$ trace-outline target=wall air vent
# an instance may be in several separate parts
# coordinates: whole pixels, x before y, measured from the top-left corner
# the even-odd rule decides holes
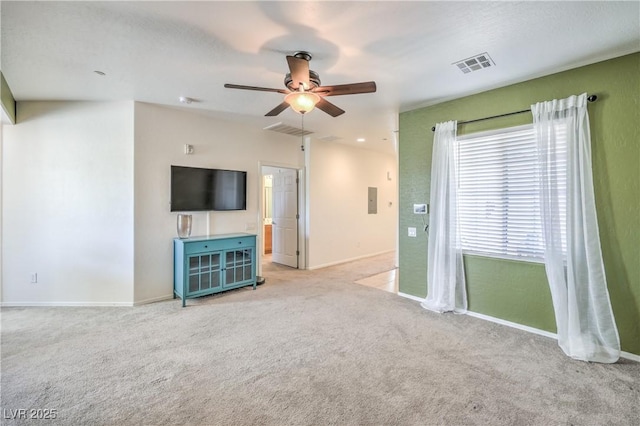
[[[295,127],[283,124],[284,123],[280,122],[266,127],[263,129],[277,132],[293,136],[304,136],[314,133],[305,129],[304,131],[300,128]]]
[[[494,66],[495,66],[495,62],[491,58],[487,52],[485,52],[469,58],[458,61],[452,64],[458,67],[459,70],[465,74]]]

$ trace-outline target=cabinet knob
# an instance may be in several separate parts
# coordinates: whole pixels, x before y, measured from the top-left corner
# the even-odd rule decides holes
[[[208,248],[208,245],[205,245],[204,248]]]

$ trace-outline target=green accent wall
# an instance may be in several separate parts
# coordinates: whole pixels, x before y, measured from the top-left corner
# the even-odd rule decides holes
[[[594,184],[601,243],[609,290],[623,351],[640,354],[640,52],[625,56],[400,114],[399,153],[399,242],[400,292],[426,298],[427,248],[427,233],[423,232],[422,217],[413,214],[412,204],[429,202],[429,194],[433,133],[431,129],[436,123],[451,120],[462,121],[527,109],[533,103],[586,93],[599,95],[597,102],[589,104]],[[471,311],[552,332],[556,331],[552,302],[543,264],[499,259],[468,255],[465,260],[469,307]],[[492,129],[532,123],[531,114],[524,114],[459,126],[458,135]],[[407,227],[417,227],[418,238],[407,237]]]
[[[11,91],[1,71],[0,74],[0,103],[5,112],[9,118],[10,122],[14,124],[16,123],[16,103]]]

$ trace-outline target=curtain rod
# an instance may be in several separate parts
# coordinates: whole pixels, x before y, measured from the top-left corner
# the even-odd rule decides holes
[[[458,125],[467,124],[486,120],[514,115],[531,112],[531,109],[522,110],[498,115],[481,118],[465,121],[461,121],[456,124]],[[595,102],[597,99],[597,95],[591,95],[587,97],[588,102]],[[435,127],[436,126],[432,127],[432,131],[435,131]]]

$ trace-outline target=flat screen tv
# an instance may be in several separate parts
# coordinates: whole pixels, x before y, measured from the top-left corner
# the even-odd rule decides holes
[[[243,171],[212,169],[177,166],[171,165],[171,212],[188,211],[213,211],[246,210],[246,178],[247,172]]]

